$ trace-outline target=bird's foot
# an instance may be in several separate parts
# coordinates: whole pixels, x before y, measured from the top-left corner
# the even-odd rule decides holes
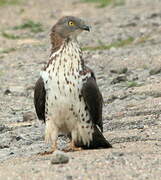
[[[73,148],[70,147],[63,150],[65,152],[70,152],[81,151],[83,149],[81,147],[77,147]]]
[[[80,147],[75,147],[77,146],[73,147],[72,146],[71,151],[81,151],[83,149]]]
[[[69,147],[64,150],[66,152],[72,152],[77,151],[81,151],[83,149],[80,147],[76,147],[74,143],[75,142],[71,142]]]

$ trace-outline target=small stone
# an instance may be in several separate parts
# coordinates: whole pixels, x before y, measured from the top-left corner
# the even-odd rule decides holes
[[[24,113],[23,116],[23,122],[32,121],[36,119],[36,116],[34,112],[29,111],[29,112]]]
[[[118,97],[114,95],[111,95],[107,100],[108,105],[109,104],[116,100],[117,98],[118,100]]]
[[[60,151],[55,151],[53,154],[53,156],[51,160],[51,164],[61,164],[68,163],[69,162],[69,158],[64,152]]]
[[[157,67],[152,69],[151,69],[149,73],[151,75],[153,75],[161,73],[161,67]]]
[[[73,178],[73,177],[69,175],[70,176],[66,176],[66,180],[72,180]]]
[[[9,148],[9,145],[1,145],[0,143],[0,149]]]
[[[120,75],[118,76],[112,80],[111,84],[117,84],[118,83],[127,81],[127,77],[124,75]]]
[[[148,18],[150,19],[155,18],[159,16],[161,16],[161,13],[152,13]]]
[[[22,139],[21,136],[16,136],[15,140],[16,139],[18,141]]]
[[[4,125],[0,125],[0,133],[1,133],[4,132],[2,133],[9,131],[10,129],[10,128]]]
[[[10,152],[9,155],[13,155],[14,153],[15,152]]]
[[[0,131],[3,131],[6,127],[4,125],[0,125]]]
[[[31,86],[27,86],[26,88],[27,92],[29,90],[34,90],[34,86],[30,85]]]
[[[10,89],[6,89],[4,92],[4,95],[8,95],[11,94],[11,90]]]
[[[106,160],[115,160],[125,155],[124,154],[123,152],[113,152],[111,153],[107,156]]]
[[[141,34],[145,34],[147,32],[147,28],[141,28],[140,31]]]
[[[112,73],[119,74],[123,74],[127,73],[128,69],[127,67],[124,67],[116,69],[111,69],[110,72]]]

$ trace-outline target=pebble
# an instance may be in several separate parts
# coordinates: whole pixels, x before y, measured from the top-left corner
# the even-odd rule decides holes
[[[53,156],[51,160],[51,164],[64,164],[69,162],[69,157],[66,155],[67,154],[61,151],[55,151],[53,154]]]
[[[2,133],[6,132],[10,130],[10,128],[4,125],[0,125],[0,133]]]
[[[118,83],[127,81],[127,77],[124,75],[120,75],[118,76],[112,80],[111,84],[117,84]]]
[[[153,75],[161,73],[161,67],[157,67],[152,69],[151,69],[149,73],[151,75]]]
[[[36,114],[34,112],[28,111],[30,112],[25,112],[23,115],[23,122],[32,121],[36,119]]]
[[[4,92],[4,95],[8,95],[11,94],[11,90],[10,89],[6,89]]]
[[[111,69],[110,71],[111,73],[120,74],[125,74],[128,70],[128,68],[127,67],[124,67],[116,69]]]

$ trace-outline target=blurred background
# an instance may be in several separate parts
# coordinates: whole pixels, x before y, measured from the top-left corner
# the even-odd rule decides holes
[[[109,164],[108,167],[113,167],[107,174],[113,179],[127,179],[130,177],[132,179],[157,179],[160,175],[161,160],[160,151],[161,142],[160,138],[161,134],[160,130],[161,126],[161,18],[161,0],[58,0],[0,0],[0,108],[0,160],[4,160],[16,157],[27,155],[31,155],[46,149],[43,139],[44,126],[36,126],[36,117],[33,105],[33,93],[34,85],[39,76],[39,72],[47,62],[50,52],[50,42],[49,38],[50,30],[57,20],[63,16],[68,15],[76,16],[86,21],[91,27],[91,33],[83,32],[78,39],[82,48],[85,62],[89,66],[93,69],[96,75],[98,84],[104,99],[104,107],[103,114],[105,135],[115,148],[114,151],[131,152],[128,154],[120,155],[111,151],[108,157],[101,150],[99,156],[81,156],[81,160],[75,165],[73,170],[83,179],[86,171],[79,172],[79,167],[84,167],[81,164],[84,160],[92,162],[90,168],[94,170],[89,174],[89,178],[96,174],[101,178],[102,176],[97,170],[105,172],[106,163],[104,161],[105,156]],[[100,161],[101,167],[97,164],[99,157],[104,158]],[[119,173],[124,171],[124,177]],[[30,168],[28,172],[34,172]],[[139,172],[141,168],[144,172]],[[64,176],[67,170],[64,170]],[[91,160],[95,157],[95,161]]]

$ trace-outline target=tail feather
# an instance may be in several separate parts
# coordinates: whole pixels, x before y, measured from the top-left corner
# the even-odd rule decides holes
[[[92,149],[107,148],[112,148],[112,146],[105,138],[102,133],[97,127],[96,125],[94,128],[94,131],[92,140],[89,145],[85,145],[81,142],[78,142],[74,144],[78,147],[82,147],[84,149]]]

